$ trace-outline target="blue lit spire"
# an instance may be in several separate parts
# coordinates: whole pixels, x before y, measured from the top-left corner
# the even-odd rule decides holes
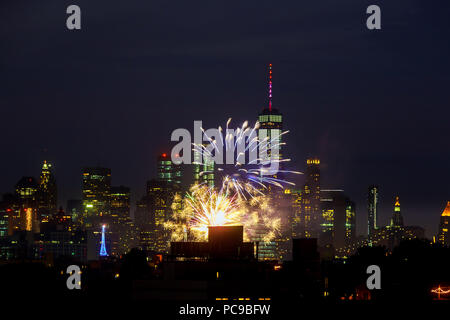
[[[106,250],[105,241],[105,225],[102,225],[102,236],[101,241],[100,256],[103,257],[108,256],[108,254]]]

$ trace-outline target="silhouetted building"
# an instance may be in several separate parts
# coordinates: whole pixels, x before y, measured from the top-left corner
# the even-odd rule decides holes
[[[57,258],[66,257],[79,262],[85,262],[87,257],[87,236],[85,231],[77,231],[73,229],[72,219],[70,214],[64,212],[61,207],[58,212],[50,217],[48,222],[43,222],[40,233],[35,236],[35,249],[36,258],[48,261],[52,261]]]
[[[312,158],[307,160],[307,165],[305,175],[306,180],[302,192],[302,205],[300,223],[300,227],[301,229],[299,233],[303,238],[318,238],[320,234],[321,228],[320,226],[321,222],[320,195],[320,159]]]
[[[83,217],[84,210],[83,209],[83,204],[82,200],[78,199],[71,199],[67,201],[67,205],[66,209],[68,214],[71,215],[74,226],[77,229],[82,229]]]
[[[219,260],[254,259],[254,244],[251,242],[243,242],[243,226],[208,226],[208,242],[171,242],[170,254],[172,258],[202,258],[210,260]]]
[[[356,240],[356,213],[355,204],[340,190],[323,190],[321,198],[322,217],[321,232],[319,240],[321,247],[339,249],[350,245]]]
[[[120,255],[127,252],[136,244],[135,241],[136,236],[134,228],[134,223],[130,216],[130,190],[128,187],[121,186],[117,187],[112,187],[110,195],[111,197],[110,203],[111,207],[111,223],[110,227],[111,231],[111,255]]]

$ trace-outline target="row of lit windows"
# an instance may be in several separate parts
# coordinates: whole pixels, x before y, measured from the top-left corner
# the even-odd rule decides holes
[[[262,123],[270,121],[273,122],[282,122],[282,116],[280,115],[260,115],[259,118],[259,122]]]

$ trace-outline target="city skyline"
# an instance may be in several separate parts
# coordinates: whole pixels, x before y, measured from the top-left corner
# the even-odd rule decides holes
[[[404,316],[419,304],[433,311],[450,302],[450,137],[449,126],[450,40],[449,0],[400,0],[298,1],[168,1],[45,0],[37,2],[6,0],[0,2],[0,36],[2,40],[0,90],[1,125],[0,190],[0,283],[5,310],[48,317],[81,311],[85,315],[98,312],[101,318],[119,317],[119,310],[133,316],[143,308],[150,317],[177,318],[297,318],[312,312],[320,317],[363,317],[375,310],[384,314],[394,308]]]
[[[62,7],[51,2],[26,12],[17,4],[10,5],[8,18],[1,19],[3,34],[10,45],[3,53],[5,61],[0,100],[5,107],[2,146],[9,153],[0,162],[5,171],[0,182],[0,192],[7,192],[23,176],[37,176],[40,164],[45,158],[52,162],[58,182],[60,199],[75,198],[81,185],[79,174],[84,166],[99,165],[112,169],[115,182],[131,187],[134,201],[153,175],[157,155],[167,150],[170,133],[174,128],[189,127],[194,120],[201,119],[207,127],[214,127],[232,117],[237,123],[254,119],[267,102],[266,65],[272,62],[274,66],[273,105],[285,114],[284,127],[292,132],[287,136],[289,157],[299,165],[312,155],[322,160],[323,186],[344,189],[356,203],[358,233],[364,233],[367,209],[366,188],[374,183],[380,186],[379,224],[387,225],[395,195],[401,196],[407,223],[424,225],[427,232],[436,232],[436,224],[449,196],[447,163],[450,156],[447,146],[448,101],[445,87],[450,67],[446,57],[450,51],[445,33],[436,33],[434,28],[449,29],[442,10],[410,2],[382,3],[386,12],[381,33],[374,34],[364,28],[365,3],[340,5],[327,1],[316,4],[269,4],[251,9],[239,4],[234,10],[206,7],[198,12],[186,4],[177,3],[188,15],[135,2],[106,6],[101,2],[89,5],[85,28],[76,34],[54,27],[53,21],[34,16],[34,11],[56,16]],[[121,20],[114,37],[105,26],[93,23],[101,15]],[[203,27],[208,23],[214,38],[209,37]],[[43,45],[50,34],[55,41],[49,46]],[[251,12],[254,21],[249,27],[247,17]],[[232,26],[224,26],[223,19],[235,22]],[[168,24],[163,22],[169,17],[178,23]],[[165,32],[155,26],[166,25]],[[137,48],[130,53],[124,47]],[[122,20],[121,15],[134,19]],[[430,42],[437,37],[443,41]]]

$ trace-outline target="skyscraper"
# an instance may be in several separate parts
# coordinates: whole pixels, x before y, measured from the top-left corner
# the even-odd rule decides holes
[[[130,188],[123,186],[116,187],[111,187],[111,191],[110,195],[111,199],[110,203],[111,211],[110,227],[111,239],[111,250],[110,248],[111,255],[119,255],[128,252],[133,244],[134,240],[134,235],[132,231],[134,224],[130,216]]]
[[[282,113],[277,109],[273,108],[272,99],[272,64],[269,64],[268,83],[268,100],[266,106],[258,116],[259,127],[258,130],[259,149],[260,154],[258,156],[259,160],[264,167],[269,167],[271,161],[278,161],[282,159],[281,148],[281,136],[283,125]],[[273,260],[280,259],[284,254],[283,243],[286,243],[282,231],[279,236],[271,241],[263,241],[264,237],[267,233],[267,228],[264,226],[263,219],[260,217],[254,233],[255,235],[251,240],[257,243],[257,255],[259,260]],[[281,206],[283,195],[280,190],[275,190],[278,191],[273,193],[269,185],[269,192],[273,205],[277,204],[277,211],[281,213]],[[278,177],[279,173],[274,173],[272,177]],[[263,153],[260,152],[262,148]]]
[[[107,226],[107,233],[112,232],[108,225],[111,225],[110,214],[110,207],[111,175],[111,170],[107,168],[95,167],[88,167],[83,169],[83,187],[82,191],[83,211],[84,209],[82,223],[87,234],[87,256],[88,260],[94,260],[99,258],[102,228],[104,224]],[[108,246],[106,250],[111,250]]]
[[[95,167],[88,167],[83,169],[83,184],[82,197],[84,213],[84,223],[86,227],[91,227],[96,219],[98,223],[98,218],[108,216],[110,213],[110,200],[111,178],[111,170],[107,168]]]
[[[182,176],[182,169],[181,164],[174,164],[169,156],[165,152],[158,157],[157,162],[157,179],[160,181],[164,181],[168,183],[171,183],[179,185],[181,184]]]
[[[175,208],[180,206],[175,199],[175,195],[181,204],[181,196],[179,196],[181,191],[181,179],[183,174],[179,165],[175,165],[166,154],[161,154],[157,160],[157,179],[152,179],[147,182],[146,193],[136,205],[135,217],[136,225],[139,230],[139,244],[141,248],[148,251],[167,252],[169,236],[163,224],[167,222]]]
[[[172,212],[172,201],[175,195],[175,191],[174,186],[163,181],[152,180],[147,182],[147,206],[150,216],[150,224],[146,230],[150,230],[151,236],[151,243],[142,243],[142,246],[150,250],[161,252],[166,252],[168,248],[168,235],[164,227],[164,223],[169,219]]]
[[[214,160],[210,158],[205,154],[202,155],[198,152],[194,152],[194,161],[192,165],[193,175],[193,184],[205,183],[209,187],[214,187],[215,183],[215,165]]]
[[[442,213],[440,219],[439,231],[438,236],[438,242],[446,246],[450,246],[450,235],[449,231],[450,225],[450,201],[448,201],[446,207]]]
[[[378,186],[373,185],[368,188],[368,237],[370,238],[374,233],[374,232],[377,228],[378,201],[379,191],[379,190]]]
[[[262,161],[267,161],[270,159],[274,160],[278,160],[282,158],[281,149],[281,136],[283,125],[282,113],[279,110],[272,107],[272,63],[269,66],[269,92],[268,107],[263,109],[263,111],[259,114],[258,119],[259,125],[258,135],[258,139],[267,149],[267,157],[262,159]],[[267,141],[267,144],[262,142]]]
[[[33,177],[22,177],[16,185],[15,190],[16,203],[14,209],[9,216],[9,221],[10,235],[15,231],[23,230],[24,231],[32,231],[37,232],[39,229],[39,222],[37,212],[37,195],[38,185],[36,181]]]
[[[403,227],[404,223],[403,222],[403,218],[401,213],[400,206],[399,198],[400,197],[396,196],[394,206],[394,210],[393,215],[391,219],[391,227]]]
[[[38,205],[38,215],[41,220],[45,222],[48,221],[51,215],[56,213],[57,203],[57,188],[55,180],[51,170],[52,165],[45,160],[44,160],[38,184],[39,184],[38,189],[37,197]]]
[[[309,158],[306,163],[307,165],[305,173],[305,183],[302,192],[302,206],[300,222],[301,229],[300,236],[307,238],[318,238],[321,230],[320,224],[321,224],[320,190],[320,160],[316,158]]]
[[[356,222],[355,224],[356,213],[355,204],[344,194],[342,190],[322,190],[321,195],[322,220],[321,227],[321,233],[319,238],[319,242],[322,247],[329,247],[330,244],[336,249],[342,248],[349,245],[355,241],[356,235]]]

